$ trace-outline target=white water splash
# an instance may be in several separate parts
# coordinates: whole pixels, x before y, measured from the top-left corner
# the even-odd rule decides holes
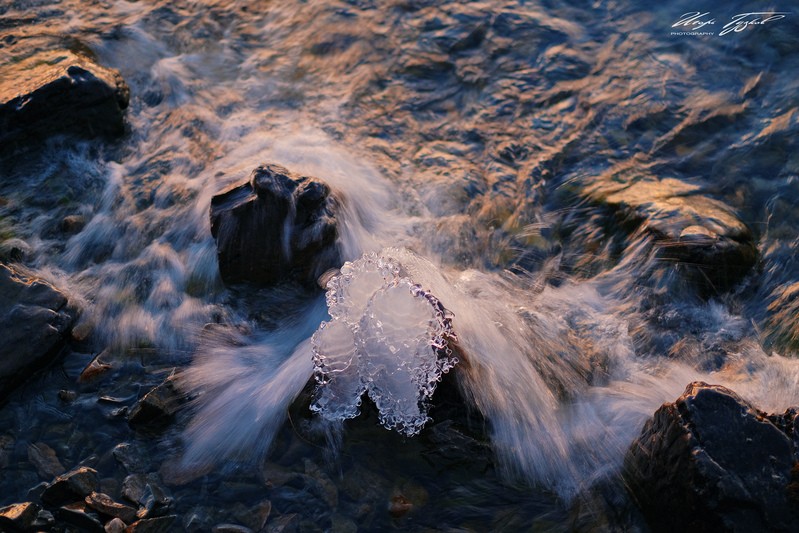
[[[329,281],[326,297],[332,321],[322,323],[312,340],[315,372],[318,386],[311,409],[327,420],[341,420],[358,416],[362,393],[366,392],[378,408],[382,426],[409,436],[417,435],[428,419],[426,402],[432,397],[438,382],[458,361],[447,347],[447,338],[453,338],[449,314],[432,295],[426,293],[409,279],[400,276],[401,265],[386,255],[371,252],[353,263],[344,264],[340,274]]]

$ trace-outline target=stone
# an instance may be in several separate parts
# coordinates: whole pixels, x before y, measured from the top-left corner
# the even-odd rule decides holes
[[[253,533],[253,530],[247,527],[239,525],[233,524],[229,524],[225,523],[214,526],[211,530],[212,533]]]
[[[300,527],[300,519],[299,515],[293,513],[280,516],[269,520],[266,526],[265,531],[268,533],[293,533],[298,531]]]
[[[0,337],[3,341],[0,345],[0,401],[17,385],[33,373],[43,367],[57,356],[64,344],[77,314],[76,310],[69,307],[67,296],[50,284],[31,275],[24,274],[19,268],[0,264]]]
[[[11,238],[0,242],[0,261],[7,262],[24,262],[32,256],[33,250],[30,245],[21,239],[17,238]]]
[[[141,398],[131,410],[128,417],[128,422],[132,425],[153,425],[167,423],[172,417],[183,401],[172,380],[168,379],[161,384],[151,390]]]
[[[135,473],[127,476],[123,482],[121,490],[121,495],[132,503],[138,504],[143,497],[147,481],[144,475],[139,473]]]
[[[67,50],[51,50],[36,53],[17,62],[10,62],[0,66],[0,148],[12,149],[53,134],[62,133],[74,134],[82,137],[115,136],[124,133],[124,120],[123,111],[129,104],[129,89],[118,72],[101,66],[88,56]]]
[[[103,525],[95,514],[86,506],[81,502],[65,505],[58,509],[56,516],[61,523],[66,523],[77,527],[82,531],[88,533],[104,533],[104,529]]]
[[[43,492],[41,498],[44,503],[53,506],[69,502],[83,501],[85,497],[89,495],[96,490],[98,483],[97,471],[88,467],[79,467],[69,472],[57,477]]]
[[[105,524],[104,529],[106,533],[122,533],[126,530],[126,525],[123,521],[118,518],[114,518]]]
[[[139,509],[137,514],[139,518],[150,518],[164,516],[173,508],[173,500],[158,483],[151,479],[145,486],[142,495],[139,500],[139,504],[143,507]]]
[[[142,452],[137,446],[126,443],[120,443],[113,449],[112,453],[115,459],[130,473],[143,473],[148,469],[149,463]]]
[[[129,506],[115,502],[111,497],[106,494],[93,492],[84,499],[86,505],[101,514],[110,517],[119,519],[126,523],[131,523],[135,521],[137,517],[137,510]]]
[[[788,497],[794,463],[794,442],[762,413],[725,387],[695,382],[689,384],[682,396],[673,403],[664,404],[645,425],[641,434],[631,445],[624,459],[623,477],[631,494],[653,531],[732,531],[793,530],[795,525],[795,513],[799,508]]]
[[[255,169],[247,182],[232,187],[213,197],[210,210],[211,231],[216,243],[220,275],[226,284],[249,283],[265,287],[291,278],[307,285],[315,285],[319,276],[328,270],[340,266],[341,260],[336,244],[337,235],[336,216],[339,204],[329,187],[317,178],[299,175],[277,164],[266,164]]]
[[[177,517],[176,515],[169,515],[160,517],[143,519],[133,523],[125,529],[125,533],[168,533],[173,531],[172,526]]]
[[[40,506],[35,503],[28,502],[9,505],[0,509],[0,530],[4,531],[7,529],[13,531],[17,530],[22,531],[30,529],[34,527],[34,523],[38,516]]]
[[[53,449],[46,444],[41,442],[28,445],[28,457],[30,462],[34,464],[40,477],[44,479],[50,479],[65,472],[66,468],[62,465]]]
[[[114,367],[101,359],[107,354],[104,350],[93,358],[82,371],[78,378],[78,383],[88,383],[105,374]]]
[[[757,261],[757,248],[752,231],[738,216],[732,208],[703,192],[700,186],[672,178],[660,178],[648,175],[630,176],[630,169],[619,168],[602,175],[586,184],[582,194],[591,201],[609,208],[615,225],[631,234],[641,230],[652,238],[659,264],[676,268],[683,278],[698,288],[700,293],[707,296],[723,293],[735,286],[751,269]]]

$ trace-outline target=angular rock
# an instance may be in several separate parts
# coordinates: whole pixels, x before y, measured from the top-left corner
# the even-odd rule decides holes
[[[98,517],[87,507],[83,503],[79,502],[66,505],[59,508],[56,514],[60,522],[70,524],[77,527],[82,531],[89,533],[104,533],[104,528]]]
[[[15,385],[48,363],[60,350],[76,317],[76,312],[67,306],[68,301],[66,296],[47,282],[24,274],[14,268],[0,264],[0,337],[3,341],[0,345],[0,399],[7,395]]]
[[[88,507],[95,510],[100,514],[113,518],[117,518],[127,523],[135,522],[137,510],[131,507],[116,502],[109,496],[105,494],[96,492],[92,492],[84,501]]]
[[[132,524],[125,529],[125,533],[168,533],[172,531],[172,523],[176,520],[177,516],[175,515],[163,516],[164,517],[142,519]]]
[[[652,237],[658,258],[662,264],[672,266],[680,271],[683,278],[696,285],[706,295],[722,293],[730,289],[750,271],[757,259],[757,249],[753,233],[738,217],[732,208],[721,202],[704,194],[699,186],[676,179],[647,176],[630,178],[625,175],[630,169],[615,169],[586,186],[583,193],[590,201],[611,208],[615,224],[631,233],[639,229]]]
[[[790,438],[763,414],[726,388],[694,381],[676,402],[664,404],[646,424],[639,438],[632,444],[625,457],[623,473],[628,489],[654,531],[787,531],[795,528],[797,504],[788,497],[794,463],[794,446]]]
[[[248,182],[234,186],[213,197],[210,210],[211,231],[216,243],[220,274],[225,284],[246,283],[267,286],[290,278],[312,286],[321,274],[330,269],[340,266],[341,260],[336,244],[337,228],[335,219],[338,203],[327,185],[317,178],[296,174],[277,164],[266,164],[255,169]]]
[[[53,506],[69,502],[83,501],[85,497],[89,495],[96,490],[98,483],[97,471],[88,467],[80,467],[58,477],[43,491],[41,498],[44,503]]]
[[[132,409],[128,417],[128,422],[133,425],[148,425],[165,423],[169,421],[183,401],[181,395],[175,388],[172,380],[168,379],[154,388],[142,397]]]
[[[40,510],[40,506],[31,502],[24,502],[7,506],[0,509],[0,531],[24,531],[32,528]]]
[[[56,133],[68,133],[86,137],[119,135],[124,132],[123,111],[129,103],[129,89],[117,71],[99,65],[89,57],[66,50],[54,50],[40,52],[16,62],[10,62],[0,66],[0,147],[10,149]]]

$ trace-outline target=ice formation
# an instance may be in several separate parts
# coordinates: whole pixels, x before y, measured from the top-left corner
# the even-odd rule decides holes
[[[436,298],[402,275],[402,267],[397,261],[384,254],[370,253],[351,263],[345,263],[339,274],[328,281],[326,298],[331,321],[322,323],[311,339],[317,388],[311,409],[329,420],[342,420],[358,416],[362,395],[365,391],[377,407],[382,425],[408,436],[417,435],[428,419],[426,402],[433,395],[437,383],[458,361],[447,346],[447,340],[455,338],[451,326],[451,315]]]

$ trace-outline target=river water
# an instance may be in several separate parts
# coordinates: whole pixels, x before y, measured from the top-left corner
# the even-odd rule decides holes
[[[119,70],[131,88],[127,135],[108,145],[53,138],[36,156],[1,171],[0,233],[30,244],[26,265],[66,290],[84,309],[79,326],[93,332],[49,372],[21,388],[0,411],[0,431],[12,436],[11,462],[0,482],[0,504],[22,501],[40,478],[25,456],[28,443],[47,442],[67,468],[85,462],[99,469],[111,494],[123,478],[110,453],[122,441],[139,447],[148,472],[158,471],[171,492],[182,527],[200,529],[231,521],[269,499],[274,520],[296,515],[302,529],[377,530],[386,528],[468,530],[569,529],[571,504],[590,485],[617,472],[627,448],[660,403],[674,400],[693,379],[725,384],[770,413],[799,404],[799,369],[791,342],[776,342],[781,321],[792,321],[789,287],[797,278],[797,248],[799,11],[787,1],[771,10],[785,16],[763,23],[724,28],[733,16],[760,10],[752,3],[678,1],[656,5],[616,2],[252,1],[18,1],[0,6],[0,24],[8,50],[65,46],[91,49],[101,63]],[[448,399],[417,438],[380,429],[374,408],[344,425],[324,425],[308,409],[313,369],[310,336],[328,316],[323,295],[287,286],[259,290],[224,288],[219,277],[208,214],[210,198],[266,161],[324,179],[343,198],[338,244],[346,261],[392,246],[413,278],[451,310],[462,361],[441,386]],[[700,297],[681,280],[638,282],[661,265],[644,237],[601,222],[602,209],[585,201],[580,188],[597,177],[630,175],[681,180],[729,207],[752,232],[761,260],[734,289]],[[173,372],[190,401],[163,432],[131,431],[118,411]],[[74,380],[93,355],[103,350],[113,370],[99,381],[78,386]],[[66,215],[82,215],[87,225],[69,239],[53,230]],[[686,35],[680,17],[698,8],[708,35]],[[61,388],[80,393],[70,405],[57,400]]]

